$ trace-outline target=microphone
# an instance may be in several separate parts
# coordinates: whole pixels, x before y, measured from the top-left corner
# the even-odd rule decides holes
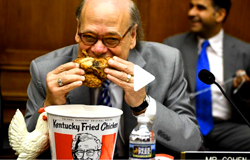
[[[225,97],[229,102],[238,112],[245,121],[248,126],[250,127],[250,125],[246,118],[244,116],[236,106],[228,97],[222,88],[215,80],[215,76],[209,71],[205,69],[202,69],[198,74],[199,79],[204,83],[210,85],[214,83],[220,90],[223,94]]]
[[[205,69],[203,69],[199,72],[198,76],[200,80],[204,83],[209,85],[215,83],[215,76],[209,71]]]

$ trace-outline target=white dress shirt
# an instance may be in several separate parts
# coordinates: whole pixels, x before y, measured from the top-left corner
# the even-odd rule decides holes
[[[225,81],[223,75],[224,75],[223,68],[223,42],[224,32],[222,29],[218,34],[208,40],[210,45],[207,48],[207,53],[209,61],[210,66],[210,70],[214,75],[217,83],[222,86],[222,87],[225,91],[225,89],[223,85]],[[211,84],[212,96],[212,113],[213,117],[224,120],[227,120],[231,118],[231,108],[228,102],[221,92],[217,86],[213,84],[212,86]],[[204,41],[205,40],[199,37],[198,38],[198,54],[199,54],[201,50],[201,46]]]

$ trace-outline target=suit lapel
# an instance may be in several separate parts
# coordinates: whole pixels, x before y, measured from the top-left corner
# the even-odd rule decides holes
[[[223,45],[223,61],[224,67],[223,65],[224,75],[224,81],[230,78],[234,75],[236,70],[237,70],[236,65],[238,62],[237,63],[238,59],[239,61],[238,56],[239,58],[237,50],[235,48],[234,44],[230,39],[230,37],[226,34],[224,34]],[[231,90],[232,82],[231,82],[227,84],[225,89],[226,89],[227,94],[230,95]]]
[[[197,40],[194,34],[188,34],[186,38],[185,39],[184,44],[182,47],[181,51],[183,52],[182,54],[185,61],[184,63],[185,67],[185,77],[187,77],[187,80],[189,83],[190,92],[195,92],[196,84],[196,70],[198,55]]]
[[[146,65],[146,61],[144,59],[141,54],[143,54],[139,52],[135,49],[134,49],[132,50],[131,50],[129,54],[128,61],[130,61],[135,64],[141,67],[142,68]],[[148,90],[148,84],[146,87],[146,94]]]
[[[143,54],[139,52],[135,49],[132,50],[130,50],[128,58],[128,61],[130,61],[139,66],[143,68],[145,66],[146,62],[142,56],[141,54]]]

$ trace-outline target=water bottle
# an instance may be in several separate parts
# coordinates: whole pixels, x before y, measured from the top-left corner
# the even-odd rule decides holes
[[[137,120],[138,124],[137,125],[133,130],[130,135],[129,140],[129,159],[132,160],[138,160],[143,159],[154,160],[155,158],[155,153],[156,147],[155,142],[156,142],[154,133],[152,129],[152,125],[150,122],[150,121],[149,117],[138,117]]]

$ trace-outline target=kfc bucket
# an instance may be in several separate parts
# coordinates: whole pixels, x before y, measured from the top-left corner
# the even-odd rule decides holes
[[[89,158],[94,159],[112,159],[114,151],[116,141],[117,133],[119,127],[120,117],[123,113],[120,109],[113,108],[105,106],[83,105],[56,105],[44,108],[47,113],[49,129],[50,145],[51,149],[52,159],[85,159]]]

